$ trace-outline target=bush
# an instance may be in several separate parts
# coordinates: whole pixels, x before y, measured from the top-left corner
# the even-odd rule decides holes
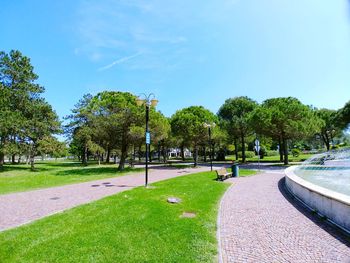
[[[275,150],[271,150],[273,151],[268,151],[266,152],[266,156],[279,156],[279,151]]]
[[[300,155],[301,151],[299,149],[295,148],[293,150],[292,148],[292,153],[293,157],[298,157]]]
[[[331,150],[336,150],[340,149],[340,146],[338,145],[333,145],[332,147],[331,145]]]
[[[255,157],[255,152],[253,151],[246,151],[245,154],[246,154],[246,158],[251,158]],[[239,152],[238,154],[239,158],[242,158],[242,152]]]

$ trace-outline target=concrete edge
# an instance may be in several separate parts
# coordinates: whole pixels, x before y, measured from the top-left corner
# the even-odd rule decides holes
[[[304,187],[313,192],[320,194],[329,198],[345,204],[350,206],[350,196],[336,192],[320,186],[314,184],[305,180],[298,176],[294,173],[295,169],[299,166],[290,166],[292,167],[288,167],[285,171],[285,176],[296,183]]]
[[[223,263],[223,255],[224,253],[222,248],[221,235],[221,226],[220,228],[221,222],[221,217],[222,205],[223,201],[231,188],[234,186],[234,183],[231,183],[231,184],[227,189],[224,194],[221,198],[220,203],[219,201],[219,206],[217,218],[217,232],[216,236],[218,244],[218,261],[219,263]]]
[[[327,212],[320,212],[320,207],[314,207],[301,197],[296,194],[290,187],[287,182],[289,181],[297,185],[307,191],[314,193],[322,198],[327,198],[333,201],[338,202],[344,206],[350,207],[349,197],[347,196],[333,191],[316,185],[309,182],[301,178],[294,174],[294,170],[295,170],[297,166],[293,166],[295,167],[290,167],[285,170],[285,188],[288,192],[290,194],[295,198],[307,208],[312,211],[317,213],[321,217],[325,217],[325,219],[336,227],[342,230],[346,233],[350,235],[350,227],[349,229],[341,224],[337,223]]]

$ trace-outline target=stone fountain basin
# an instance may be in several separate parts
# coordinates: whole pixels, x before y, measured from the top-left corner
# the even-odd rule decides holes
[[[327,218],[331,222],[344,230],[350,234],[350,196],[340,193],[331,190],[312,183],[305,180],[296,175],[295,170],[299,167],[295,166],[291,166],[285,170],[285,183],[287,188],[289,192],[302,202],[310,209],[317,212],[320,215]]]

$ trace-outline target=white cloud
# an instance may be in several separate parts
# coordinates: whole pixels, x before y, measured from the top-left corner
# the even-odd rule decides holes
[[[103,71],[109,69],[114,66],[118,64],[121,64],[132,59],[141,55],[143,53],[139,52],[137,53],[136,53],[130,56],[123,57],[114,61],[111,63],[98,69],[99,71]]]

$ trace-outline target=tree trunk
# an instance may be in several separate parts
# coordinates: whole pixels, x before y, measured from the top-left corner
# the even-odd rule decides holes
[[[14,154],[12,154],[11,159],[12,157],[11,162],[13,164],[17,163],[16,162],[16,155]]]
[[[3,168],[5,155],[4,154],[3,152],[0,152],[0,168]]]
[[[149,162],[152,162],[153,161],[152,157],[152,153],[150,149],[150,145],[148,145],[148,150],[149,158]],[[146,147],[147,147],[147,146],[146,145]]]
[[[158,154],[158,161],[160,164],[161,160],[161,150],[160,141],[158,144],[158,150],[157,148]]]
[[[34,161],[35,155],[33,151],[30,156],[30,160],[31,170],[34,171],[35,169],[34,165]]]
[[[279,138],[279,150],[278,148],[280,157],[280,162],[284,162],[283,150],[283,146],[281,138]]]
[[[98,153],[98,164],[100,167],[101,163],[101,155],[102,154]]]
[[[85,166],[87,166],[87,158],[88,152],[87,154],[88,150],[87,145],[85,145],[83,151],[82,160],[82,164]]]
[[[197,145],[195,145],[194,150],[194,167],[197,167],[198,157],[198,149]]]
[[[21,155],[19,155],[17,163],[20,164],[21,162]]]
[[[166,163],[167,161],[167,152],[165,147],[164,146],[163,144],[162,148],[163,162]]]
[[[328,152],[330,149],[330,140],[327,134],[322,134],[322,138],[326,146]]]
[[[181,155],[182,161],[185,161],[184,149],[184,145],[182,144],[180,149],[181,151]]]
[[[110,163],[110,147],[107,148],[106,162],[107,164]]]
[[[207,162],[207,156],[206,151],[206,147],[203,147],[204,158],[204,162]]]
[[[243,134],[241,135],[242,149],[242,162],[245,163],[246,161],[245,146],[245,139]]]
[[[124,170],[126,158],[127,158],[128,145],[126,144],[125,140],[123,140],[121,149],[121,153],[118,169],[118,171],[120,171]]]
[[[238,142],[236,138],[234,139],[235,153],[235,159],[237,162],[239,158],[238,153]]]
[[[141,146],[139,146],[138,153],[139,157],[138,155],[139,162],[141,162]]]
[[[133,147],[133,159],[136,163],[136,148],[134,144]]]
[[[288,155],[288,146],[287,141],[283,136],[283,146],[284,160],[284,164],[287,165],[289,164]]]

